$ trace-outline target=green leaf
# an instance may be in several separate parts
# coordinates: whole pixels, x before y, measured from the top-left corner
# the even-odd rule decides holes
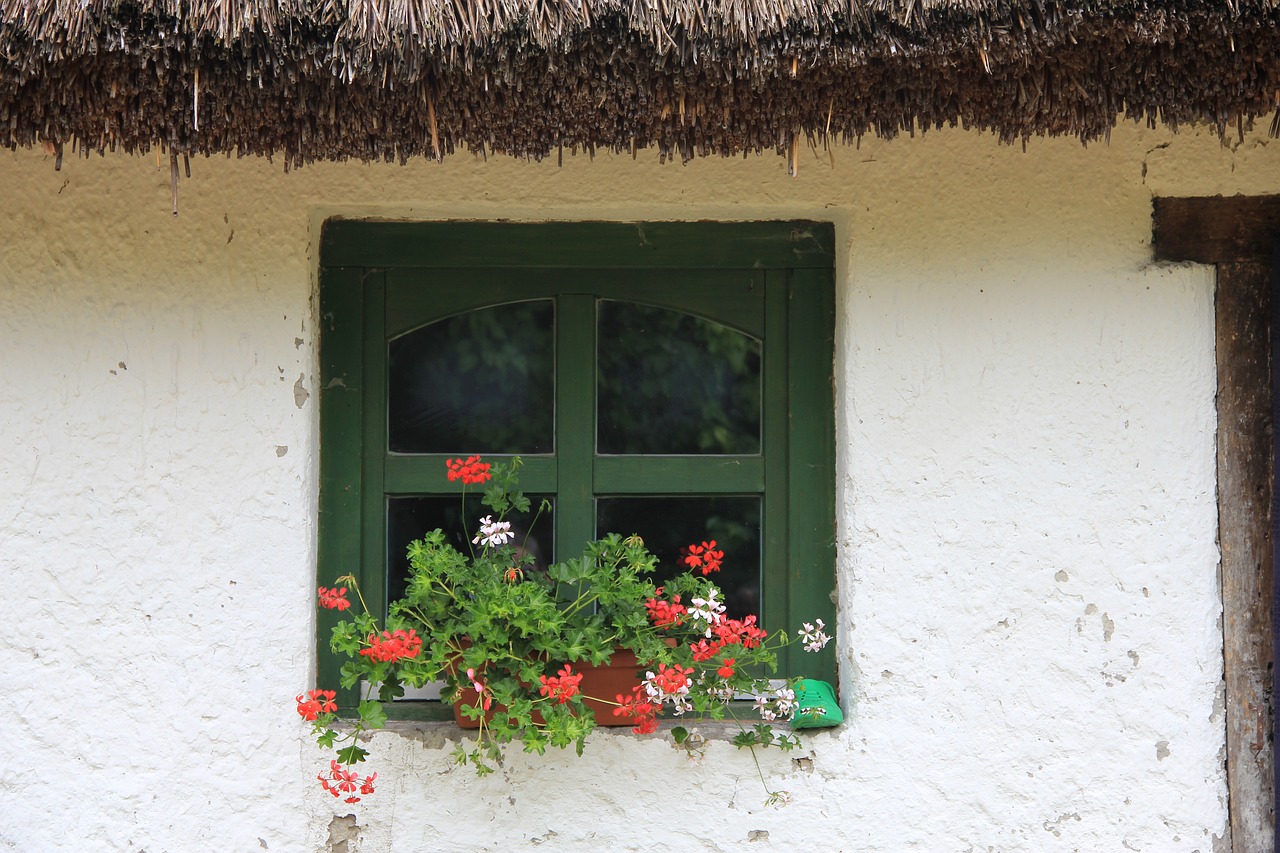
[[[339,761],[344,764],[349,765],[364,761],[368,754],[366,750],[355,744],[351,745],[337,751]]]
[[[372,700],[366,700],[359,703],[358,710],[361,721],[369,728],[383,728],[387,720],[387,716],[382,706],[378,701]]]
[[[676,744],[681,744],[689,737],[689,732],[684,727],[678,726],[672,729],[671,733]]]
[[[379,690],[379,702],[390,702],[404,695],[404,689],[402,683],[396,677],[392,677],[381,683]]]

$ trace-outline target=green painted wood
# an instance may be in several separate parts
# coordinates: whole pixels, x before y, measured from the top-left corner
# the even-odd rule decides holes
[[[508,303],[556,297],[563,284],[564,272],[558,269],[535,270],[481,268],[420,268],[398,267],[387,271],[386,333],[388,340],[439,320],[480,308]]]
[[[787,502],[791,512],[787,587],[791,596],[791,630],[802,622],[822,618],[833,633],[835,629],[835,596],[834,363],[834,287],[832,270],[794,270],[791,275],[790,311],[788,319],[791,353],[788,369],[791,397],[791,426],[788,452],[790,471]],[[834,642],[820,653],[806,653],[796,645],[788,663],[788,675],[833,680],[836,671]]]
[[[543,298],[553,298],[563,292],[589,292],[601,298],[625,300],[690,313],[739,330],[758,338],[763,334],[763,272],[759,270],[640,270],[556,268],[542,269],[474,268],[395,268],[387,271],[388,282],[386,312],[388,338],[393,338],[436,321],[479,308]]]
[[[759,456],[597,456],[594,465],[594,493],[601,495],[630,495],[690,493],[709,494],[761,493],[764,489],[764,459]]]
[[[361,433],[363,377],[361,344],[362,308],[360,270],[349,268],[324,268],[320,275],[320,410],[321,446],[317,586],[332,587],[336,578],[360,567],[361,541],[359,526],[349,522],[361,513]],[[329,638],[340,617],[333,611],[319,610],[317,621],[317,688],[338,689],[341,661],[329,650]],[[343,691],[339,701],[343,707],[355,707],[355,690]]]
[[[563,295],[558,303],[557,321],[556,450],[559,486],[555,511],[555,541],[558,560],[580,554],[586,543],[595,538],[595,513],[592,474],[594,455],[595,391],[595,300],[590,294]]]
[[[481,222],[420,223],[408,222],[381,222],[334,219],[325,223],[321,237],[321,255],[327,265],[374,267],[508,267],[530,269],[538,267],[625,268],[631,267],[700,269],[794,267],[831,268],[834,260],[834,229],[830,223],[804,222],[499,223]]]
[[[389,495],[460,494],[464,488],[461,482],[448,482],[446,461],[457,456],[445,454],[424,454],[420,455],[388,454],[384,462],[384,492]],[[521,456],[520,487],[528,493],[548,493],[557,491],[557,461],[552,455]],[[484,458],[491,462],[503,461],[511,457],[486,454]],[[468,487],[474,492],[476,487]]]
[[[371,271],[364,279],[363,369],[364,375],[364,403],[361,427],[363,436],[363,474],[364,490],[361,519],[362,536],[360,581],[366,604],[381,622],[386,617],[386,503],[383,465],[387,447],[386,404],[386,375],[387,347],[383,331],[384,301],[386,282],[385,274]]]

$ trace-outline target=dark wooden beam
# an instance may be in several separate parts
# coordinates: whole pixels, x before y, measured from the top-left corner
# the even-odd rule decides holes
[[[1154,204],[1153,248],[1157,260],[1209,263],[1270,262],[1273,240],[1280,231],[1280,196],[1200,197],[1196,198],[1156,198]]]
[[[1265,262],[1219,263],[1215,306],[1218,377],[1217,465],[1223,611],[1227,760],[1232,853],[1271,853],[1275,848],[1274,840],[1272,632],[1271,611],[1273,578],[1271,525],[1272,463],[1272,399],[1270,365],[1270,249]]]

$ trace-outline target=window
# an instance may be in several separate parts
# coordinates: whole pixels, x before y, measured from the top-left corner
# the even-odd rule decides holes
[[[425,224],[332,221],[325,226],[321,252],[321,470],[319,572],[322,583],[355,570],[371,608],[383,607],[403,590],[405,544],[430,529],[457,527],[462,513],[455,485],[446,482],[444,459],[473,454],[523,457],[522,488],[554,506],[534,531],[542,559],[579,553],[584,542],[606,532],[637,533],[674,570],[681,545],[714,538],[726,552],[723,582],[731,609],[759,613],[766,628],[793,627],[819,617],[834,624],[833,229],[821,223]],[[802,656],[780,659],[788,675],[833,676],[834,651]],[[337,663],[327,657],[330,614],[323,614],[319,637],[321,681],[335,683]]]

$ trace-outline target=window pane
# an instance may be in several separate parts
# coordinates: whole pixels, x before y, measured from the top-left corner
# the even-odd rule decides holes
[[[387,498],[387,586],[388,602],[402,598],[406,592],[409,569],[406,551],[409,543],[436,529],[447,532],[450,544],[464,555],[472,552],[471,540],[479,528],[478,519],[492,512],[481,504],[481,494],[469,494],[466,498],[465,513],[461,496],[423,496],[391,497]],[[543,497],[529,495],[531,505],[529,514],[511,512],[507,516],[515,536],[511,543],[535,559],[533,571],[544,571],[553,554],[553,535],[554,521],[549,513],[544,512],[530,532],[530,525],[537,513]]]
[[[476,310],[427,325],[390,341],[388,356],[388,449],[400,453],[549,453],[553,451],[554,387],[554,306],[551,300],[534,300]]]
[[[661,562],[653,577],[658,584],[689,569],[680,562],[686,546],[714,540],[725,555],[721,571],[711,577],[723,593],[729,617],[736,618],[761,613],[761,501],[759,497],[647,497],[601,498],[597,500],[597,535],[613,532],[623,535],[638,534]]]
[[[598,307],[597,452],[604,454],[747,454],[760,452],[760,410],[761,406],[760,341],[726,326],[685,313],[614,300],[601,300]]]

